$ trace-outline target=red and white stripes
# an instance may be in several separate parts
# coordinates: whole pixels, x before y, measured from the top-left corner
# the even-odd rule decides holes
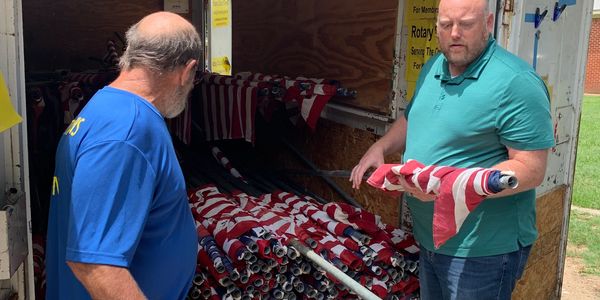
[[[398,178],[403,177],[408,183],[425,193],[435,195],[433,222],[433,237],[434,245],[437,249],[453,236],[457,234],[468,215],[483,201],[485,197],[494,193],[489,187],[488,179],[493,172],[498,172],[497,170],[478,168],[460,168],[445,166],[426,166],[415,160],[408,160],[405,165],[397,164],[386,164],[379,166],[367,181],[370,185],[396,195],[403,189]]]
[[[203,116],[204,133],[207,141],[223,140],[228,139],[244,139],[249,142],[253,143],[255,139],[254,126],[257,103],[257,87],[245,85],[230,85],[209,83],[204,81],[200,83],[201,95],[200,103]]]
[[[238,170],[234,167],[233,166],[229,160],[218,147],[214,146],[213,146],[211,150],[213,157],[233,176],[245,182],[247,182],[247,181]]]
[[[410,294],[418,288],[416,255],[414,251],[408,251],[410,242],[414,247],[414,241],[409,234],[394,232],[396,229],[381,223],[379,217],[359,211],[369,221],[359,226],[352,217],[336,218],[345,214],[340,212],[330,215],[324,206],[310,198],[280,191],[255,197],[239,192],[223,194],[212,184],[191,191],[189,195],[192,211],[197,221],[200,249],[198,259],[197,282],[191,292],[197,297],[200,292],[205,299],[212,295],[209,287],[218,287],[217,292],[223,297],[245,296],[250,298],[267,297],[280,298],[285,295],[305,295],[310,299],[336,298],[358,299],[334,277],[304,259],[291,244],[292,239],[302,241],[316,253],[368,287],[381,298],[394,297],[398,294]],[[386,238],[393,236],[406,244],[383,241],[377,235],[367,239],[354,239],[349,236],[359,231],[364,234],[368,231],[362,225],[376,227],[380,231],[386,231]],[[330,209],[350,210],[330,205]],[[223,258],[220,251],[226,254]]]

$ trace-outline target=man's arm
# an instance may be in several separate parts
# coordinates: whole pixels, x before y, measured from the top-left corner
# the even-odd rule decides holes
[[[540,185],[544,180],[547,162],[548,151],[547,149],[541,150],[529,151],[519,150],[508,147],[507,146],[509,159],[494,166],[491,168],[503,171],[513,171],[519,183],[517,189],[507,189],[495,195],[489,196],[491,198],[506,196],[532,189]]]
[[[519,182],[518,187],[514,189],[507,189],[499,193],[487,197],[494,198],[506,196],[532,189],[540,185],[544,180],[547,161],[548,149],[542,150],[528,151],[518,150],[507,147],[508,151],[509,159],[494,166],[490,169],[496,169],[502,171],[513,171]],[[421,192],[416,188],[412,187],[400,176],[400,182],[406,191],[422,201],[433,201],[435,196]]]
[[[358,189],[362,181],[365,172],[372,167],[377,167],[384,163],[384,156],[397,152],[403,152],[406,144],[406,139],[407,121],[404,115],[401,115],[392,125],[386,134],[369,148],[358,163],[353,169],[349,181],[352,181],[353,188]]]
[[[82,263],[67,261],[67,263],[77,278],[83,285],[93,299],[146,299],[128,269],[114,266]]]

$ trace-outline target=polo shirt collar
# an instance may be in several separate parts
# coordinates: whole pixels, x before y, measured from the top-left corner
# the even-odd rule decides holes
[[[460,84],[463,80],[467,78],[474,79],[478,79],[481,73],[485,67],[490,58],[494,52],[496,46],[496,42],[494,38],[490,35],[488,39],[488,42],[486,47],[482,54],[473,62],[469,65],[467,69],[461,74],[453,78],[450,73],[447,60],[444,55],[441,55],[443,61],[439,64],[434,76],[436,79],[440,79],[441,81],[453,84]]]

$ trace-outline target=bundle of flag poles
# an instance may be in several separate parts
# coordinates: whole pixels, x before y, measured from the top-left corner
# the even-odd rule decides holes
[[[215,184],[205,184],[189,191],[190,206],[196,222],[199,247],[196,275],[188,297],[192,299],[298,299],[414,299],[418,291],[418,249],[412,236],[402,230],[383,223],[379,217],[367,211],[345,203],[334,202],[323,204],[308,196],[281,191],[254,196],[241,192],[222,192]]]

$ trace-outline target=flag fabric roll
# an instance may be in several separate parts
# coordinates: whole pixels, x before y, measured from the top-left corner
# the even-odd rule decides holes
[[[400,178],[404,178],[408,184],[427,194],[435,195],[433,222],[433,237],[434,245],[437,249],[452,237],[457,234],[468,215],[488,196],[496,193],[502,190],[501,175],[511,176],[512,174],[502,172],[498,170],[482,168],[460,168],[447,166],[425,165],[415,160],[409,160],[404,164],[384,164],[378,167],[367,181],[370,185],[394,195],[399,195],[404,189],[400,182]]]

